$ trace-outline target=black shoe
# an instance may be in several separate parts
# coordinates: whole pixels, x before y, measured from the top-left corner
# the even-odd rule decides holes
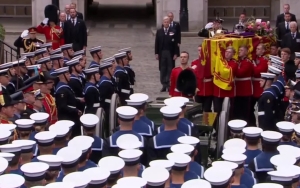
[[[159,91],[162,92],[166,92],[166,87],[161,87],[163,88]]]

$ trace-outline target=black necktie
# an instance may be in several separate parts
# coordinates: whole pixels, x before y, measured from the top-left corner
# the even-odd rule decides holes
[[[294,40],[295,36],[295,33],[292,33],[292,37]]]
[[[287,22],[286,30],[289,30],[289,22]]]
[[[75,27],[75,19],[72,19],[72,22]]]

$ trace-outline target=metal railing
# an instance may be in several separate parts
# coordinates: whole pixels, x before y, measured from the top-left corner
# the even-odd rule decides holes
[[[32,16],[31,11],[31,4],[0,4],[0,17],[30,17]]]
[[[227,18],[232,19],[239,18],[240,14],[243,13],[244,13],[249,16],[253,16],[261,19],[266,18],[270,19],[270,6],[209,6],[208,9],[208,18],[210,19],[214,19],[219,13],[219,17],[222,18]]]
[[[1,40],[0,41],[0,64],[6,63],[7,62],[11,62],[17,60],[17,56],[18,57],[20,53],[18,49],[13,47]]]

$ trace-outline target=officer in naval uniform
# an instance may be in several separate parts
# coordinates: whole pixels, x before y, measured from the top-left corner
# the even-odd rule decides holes
[[[27,30],[24,30],[18,39],[14,42],[14,46],[16,46],[18,48],[23,48],[25,53],[30,52],[34,52],[38,47],[39,49],[40,45],[44,43],[42,40],[36,38],[37,27],[32,27]],[[28,36],[29,34],[30,38],[24,38]]]
[[[101,50],[101,46],[96,46],[98,47],[94,47],[89,50],[90,53],[93,59],[93,60],[90,64],[88,68],[95,68],[100,66],[100,62],[102,58],[103,55]]]
[[[132,68],[129,63],[128,64],[124,66],[124,67],[127,72],[129,77],[129,81],[131,84],[130,86],[131,94],[134,93],[134,89],[133,88],[135,84],[135,73],[133,69]],[[133,57],[132,58],[131,48],[129,47],[127,48],[121,49],[118,51],[119,53],[124,52],[126,52],[127,56],[129,62],[132,61]]]
[[[83,90],[85,103],[85,111],[84,111],[87,115],[87,113],[96,114],[97,109],[100,107],[100,93],[96,85],[99,81],[100,79],[99,68],[95,67],[97,68],[93,68],[85,69],[84,71],[87,77],[87,82],[85,85]]]

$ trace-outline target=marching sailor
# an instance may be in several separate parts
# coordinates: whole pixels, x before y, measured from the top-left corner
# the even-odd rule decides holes
[[[61,48],[64,58],[64,62],[66,62],[70,60],[71,60],[74,55],[74,52],[72,48],[72,44],[66,44],[59,47]]]
[[[128,62],[128,64],[124,66],[124,67],[127,72],[129,77],[129,81],[131,84],[131,89],[130,87],[131,93],[131,94],[134,93],[133,87],[135,83],[135,73],[134,71],[129,64]],[[125,48],[118,51],[119,53],[124,52],[126,52],[127,56],[129,62],[132,61],[133,57],[132,58],[131,48],[129,47],[127,48]]]
[[[101,46],[96,46],[98,47],[94,47],[89,50],[91,55],[93,59],[94,60],[90,63],[89,68],[92,68],[99,67],[100,63],[101,60],[103,55],[101,50]]]

